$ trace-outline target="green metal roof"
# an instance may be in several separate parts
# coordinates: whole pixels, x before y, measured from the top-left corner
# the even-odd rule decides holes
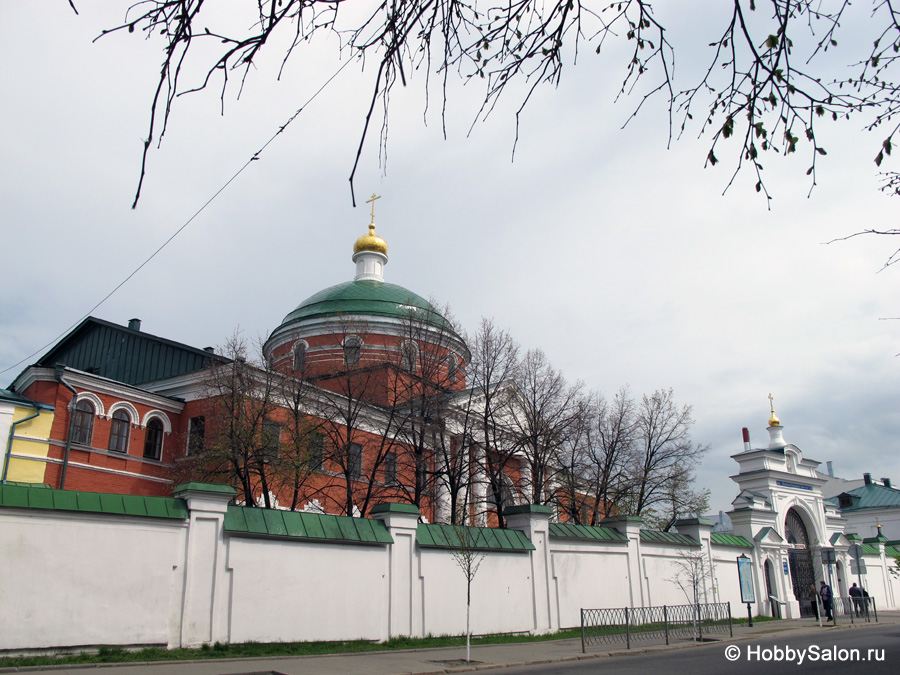
[[[27,486],[7,484],[0,486],[0,507],[24,508],[95,513],[132,516],[177,519],[188,519],[188,510],[183,500],[175,498],[155,497],[49,489],[43,486]]]
[[[886,544],[885,548],[885,552],[886,556],[892,557],[896,557],[900,556],[900,548]]]
[[[863,543],[861,547],[863,555],[880,555],[880,551],[879,551],[878,547],[871,544],[867,544]]]
[[[221,358],[203,350],[89,316],[68,334],[34,365],[51,368],[60,363],[71,368],[87,372],[128,384],[135,385],[204,369],[212,360]]]
[[[863,539],[863,543],[887,543],[888,541],[886,537],[882,534],[880,532],[877,536]]]
[[[471,549],[479,551],[516,552],[524,552],[536,549],[522,531],[495,528],[479,527],[460,527],[443,524],[424,524],[420,523],[417,528],[416,539],[419,546],[425,548],[456,549],[459,545],[459,532],[464,532],[468,540],[472,542]]]
[[[228,505],[224,525],[226,534],[241,536],[250,536],[360,544],[392,544],[393,540],[383,521],[369,519],[313,513],[298,512]]]
[[[589,526],[566,523],[551,523],[549,526],[549,533],[551,537],[560,538],[600,541],[627,542],[627,537],[615,529],[609,527],[597,526]]]
[[[714,532],[710,535],[712,543],[724,546],[744,548],[748,548],[752,549],[754,545],[744,537],[726,533],[720,533]]]
[[[640,533],[641,542],[660,543],[679,546],[699,547],[700,543],[690,536],[683,534],[642,529]]]
[[[410,318],[410,313],[439,328],[452,331],[452,327],[427,300],[409,290],[397,285],[369,280],[362,280],[342,283],[325,289],[315,294],[303,302],[283,319],[282,325],[308,319],[332,317],[342,315],[370,315],[404,319]]]
[[[875,483],[856,488],[843,493],[854,497],[852,506],[840,508],[839,503],[840,495],[825,500],[845,512],[868,509],[891,508],[900,508],[900,489],[886,487]]]

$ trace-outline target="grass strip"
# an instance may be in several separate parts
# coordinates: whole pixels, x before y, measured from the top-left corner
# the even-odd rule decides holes
[[[168,649],[157,647],[128,650],[118,647],[101,647],[95,651],[75,653],[55,656],[45,655],[10,657],[0,658],[0,668],[34,666],[124,663],[229,658],[256,658],[286,656],[302,656],[465,646],[465,636],[439,636],[420,638],[398,637],[381,643],[363,640],[332,642],[276,642],[272,643],[252,642],[233,644],[217,643],[196,649]],[[523,643],[574,638],[580,638],[580,627],[546,635],[506,634],[472,637],[472,645]]]

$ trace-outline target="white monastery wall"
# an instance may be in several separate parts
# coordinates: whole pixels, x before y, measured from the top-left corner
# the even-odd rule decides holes
[[[108,514],[3,507],[0,516],[0,651],[106,645],[194,646],[213,642],[342,640],[357,639],[381,640],[400,635],[463,634],[465,627],[465,578],[448,549],[422,547],[415,542],[418,514],[397,508],[379,517],[394,543],[367,544],[242,534],[224,528],[229,494],[207,493],[198,486],[185,497],[189,518],[145,518]],[[550,537],[546,507],[531,507],[509,519],[511,527],[524,533],[535,550],[487,552],[472,586],[472,629],[474,633],[523,632],[541,633],[580,625],[581,608],[613,608],[687,604],[688,598],[675,581],[685,549],[673,543],[641,541],[639,523],[623,517],[616,528],[626,539],[607,541]],[[701,545],[690,550],[713,558],[715,579],[704,579],[701,601],[731,603],[733,616],[743,616],[735,558],[745,552],[753,559],[757,599],[753,613],[768,613],[761,560],[753,550],[709,544],[708,525],[693,525]],[[888,572],[889,558],[867,555],[868,574],[864,582],[881,610],[895,608],[900,585]]]
[[[737,557],[743,554],[753,558],[754,553],[750,550],[714,545],[711,548],[713,564],[713,578],[715,586],[716,602],[724,602],[731,603],[732,616],[744,616],[746,606],[741,604],[741,595],[738,583]],[[765,582],[761,572],[756,575],[756,570],[761,570],[761,561],[758,565],[754,565],[754,585],[757,602],[753,608],[755,614],[768,614],[768,607],[766,603]]]
[[[388,579],[388,552],[384,546],[350,545],[228,537],[228,572],[230,576],[231,621],[229,638],[230,642],[271,641],[274,634],[282,641],[328,641],[350,639],[378,640],[385,637],[382,618],[386,615]]]
[[[471,627],[473,634],[508,632],[531,632],[534,628],[530,573],[530,556],[526,553],[513,553],[491,552],[485,556],[472,583]],[[449,551],[438,549],[419,549],[417,575],[421,583],[421,593],[423,600],[423,624],[432,635],[458,635],[466,633],[466,578]]]
[[[627,546],[595,544],[574,545],[552,539],[552,586],[560,629],[580,626],[580,612],[582,608],[626,607],[632,604],[629,580],[629,555]]]
[[[4,510],[0,515],[0,650],[102,644],[170,644],[180,613],[185,537],[187,530],[184,522],[60,513]]]

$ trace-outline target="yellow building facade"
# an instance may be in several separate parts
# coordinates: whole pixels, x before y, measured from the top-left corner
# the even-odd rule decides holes
[[[0,437],[3,443],[2,461],[0,461],[0,478],[2,482],[43,483],[46,464],[49,452],[50,437],[54,416],[53,406],[33,402],[8,390],[0,389]]]

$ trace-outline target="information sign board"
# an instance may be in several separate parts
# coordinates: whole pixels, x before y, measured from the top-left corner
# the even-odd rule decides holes
[[[755,603],[755,595],[753,583],[752,564],[750,558],[745,556],[741,556],[737,558],[739,582],[741,593],[741,603]]]

